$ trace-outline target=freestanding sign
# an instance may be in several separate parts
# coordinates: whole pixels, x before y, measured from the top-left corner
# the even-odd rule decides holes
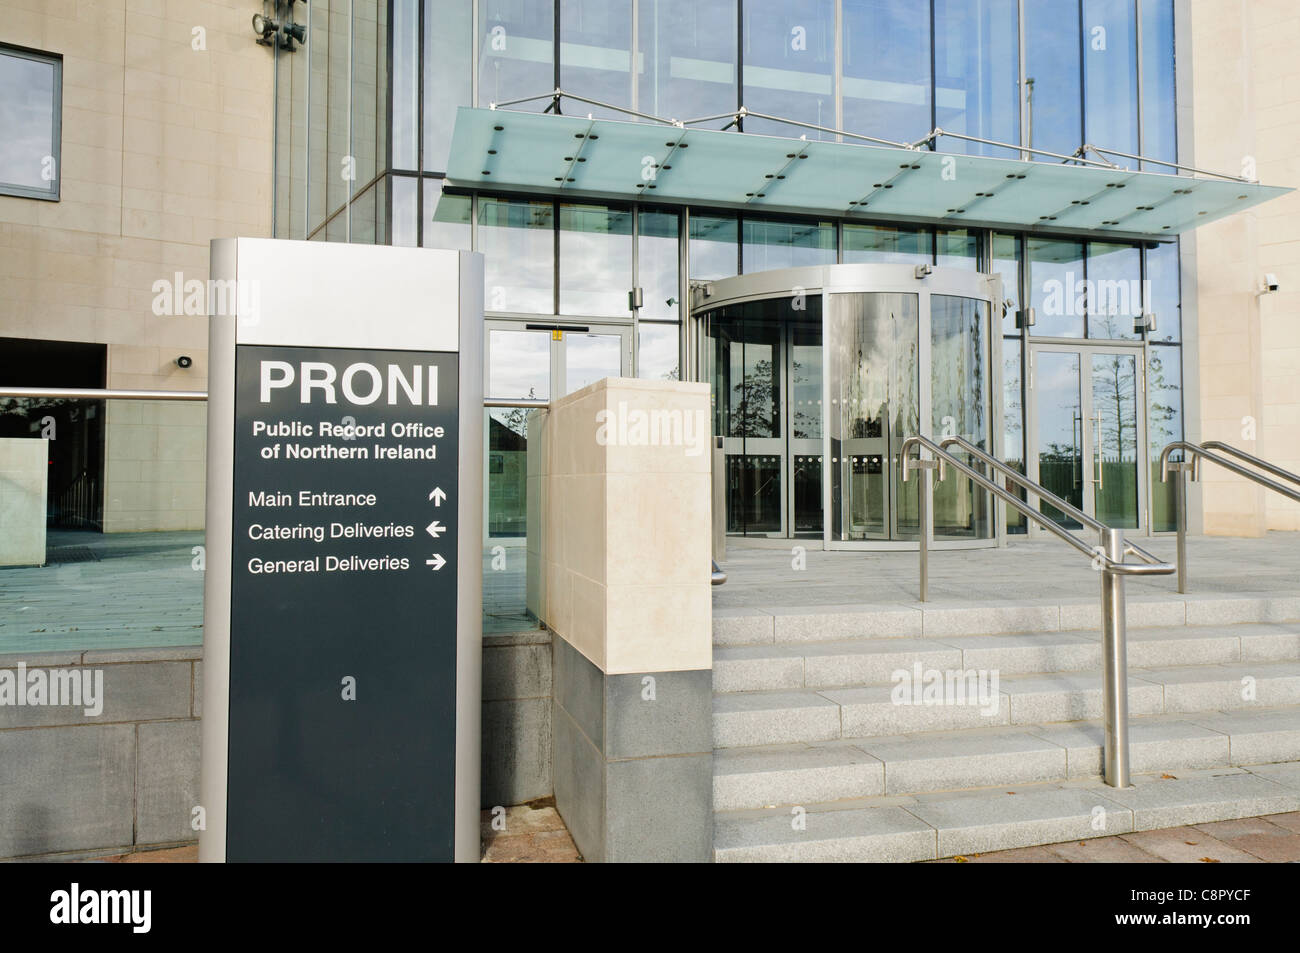
[[[469,253],[336,244],[237,239],[212,242],[203,748],[201,860],[474,860],[478,857],[481,622],[482,392],[482,257]]]

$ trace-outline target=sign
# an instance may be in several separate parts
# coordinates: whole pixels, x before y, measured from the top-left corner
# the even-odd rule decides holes
[[[209,550],[205,630],[204,801],[216,802],[216,821],[201,837],[201,859],[239,861],[413,861],[477,859],[479,658],[481,654],[481,349],[463,353],[467,324],[481,335],[481,310],[460,308],[462,268],[455,269],[456,286],[389,303],[392,329],[376,343],[384,310],[353,326],[361,346],[347,346],[349,323],[329,320],[330,309],[347,306],[346,294],[309,294],[308,321],[296,303],[269,310],[263,293],[256,323],[212,322],[209,445]],[[382,265],[409,275],[433,272],[407,250],[367,248],[354,262],[333,245],[324,280],[403,285],[376,274],[375,252],[396,253]],[[317,243],[240,241],[239,270],[250,264],[245,244],[268,257],[317,255]],[[433,301],[452,302],[442,316],[452,333],[430,338],[427,323],[440,319]]]

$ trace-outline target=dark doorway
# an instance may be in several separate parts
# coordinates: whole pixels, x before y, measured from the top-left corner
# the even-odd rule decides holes
[[[102,499],[104,456],[104,401],[62,398],[0,398],[0,437],[49,438],[49,465],[47,525],[54,528],[102,530]],[[0,386],[19,387],[104,388],[106,378],[106,346],[101,344],[0,338]]]

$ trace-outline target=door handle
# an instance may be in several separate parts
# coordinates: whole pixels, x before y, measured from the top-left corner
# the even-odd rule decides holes
[[[1094,448],[1094,477],[1098,491],[1104,490],[1104,463],[1102,437],[1102,413],[1099,409],[1096,413],[1094,424],[1095,443]]]

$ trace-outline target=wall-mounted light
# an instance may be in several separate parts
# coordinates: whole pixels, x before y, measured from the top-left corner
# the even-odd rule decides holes
[[[253,29],[258,38],[256,42],[261,45],[270,46],[278,45],[280,49],[292,52],[296,49],[296,44],[306,43],[306,26],[294,22],[293,9],[294,0],[264,0],[264,10],[271,8],[274,15],[254,14],[252,18]]]

